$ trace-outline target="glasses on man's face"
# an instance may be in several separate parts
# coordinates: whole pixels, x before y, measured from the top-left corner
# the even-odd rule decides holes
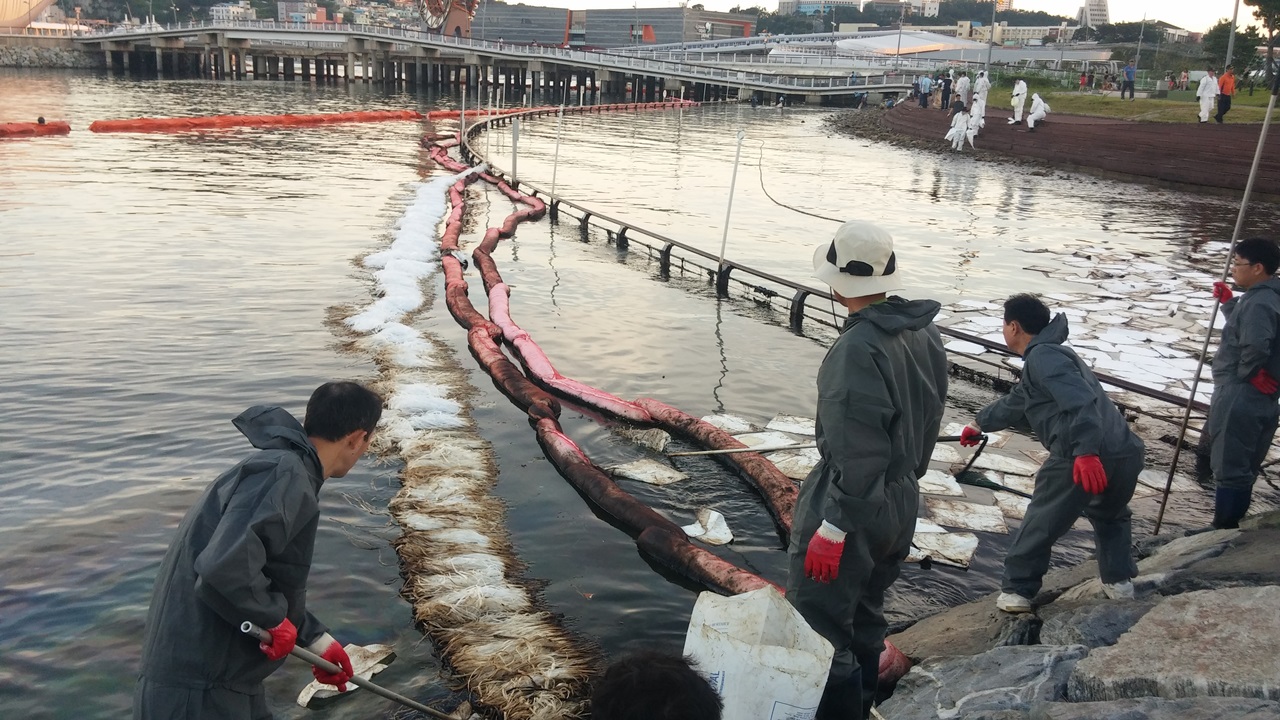
[[[1248,261],[1236,259],[1232,261],[1232,267],[1247,267],[1251,265],[1256,264]]]

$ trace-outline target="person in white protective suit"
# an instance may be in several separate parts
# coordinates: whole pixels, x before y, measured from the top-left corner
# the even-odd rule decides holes
[[[1011,98],[1011,103],[1013,110],[1013,117],[1009,120],[1009,124],[1021,124],[1023,120],[1023,113],[1027,91],[1027,84],[1019,77],[1015,82]]]
[[[967,108],[971,108],[971,81],[966,72],[962,70],[955,86],[955,92],[957,96],[957,101],[962,104]]]
[[[1212,68],[1208,68],[1207,73],[1200,81],[1196,94],[1200,104],[1199,123],[1207,123],[1212,112],[1219,89],[1218,80]]]
[[[971,119],[978,124],[976,126],[980,129],[985,127],[985,111],[988,94],[991,88],[991,84],[984,71],[980,71],[974,84],[973,91],[973,100],[970,111]]]
[[[950,129],[944,138],[952,142],[953,150],[958,151],[962,150],[966,137],[973,147],[973,133],[970,129],[971,123],[971,116],[962,103],[957,102],[955,106]]]
[[[1027,119],[1028,130],[1034,132],[1036,123],[1044,119],[1051,109],[1044,101],[1038,93],[1032,94],[1032,104],[1030,112]]]

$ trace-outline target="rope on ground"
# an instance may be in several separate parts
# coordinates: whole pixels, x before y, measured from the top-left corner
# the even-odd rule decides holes
[[[768,191],[764,184],[763,171],[763,155],[764,143],[760,144],[760,159],[758,165],[760,186],[766,197],[779,206],[805,215],[833,222],[841,223],[846,221],[829,217],[794,207],[781,202],[774,198]]]

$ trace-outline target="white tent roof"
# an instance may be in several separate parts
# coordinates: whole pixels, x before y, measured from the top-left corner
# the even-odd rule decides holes
[[[905,55],[946,50],[977,50],[986,48],[986,44],[923,31],[890,32],[869,33],[861,37],[840,40],[835,44],[840,52],[855,54],[863,54],[876,53],[890,55],[901,54]]]

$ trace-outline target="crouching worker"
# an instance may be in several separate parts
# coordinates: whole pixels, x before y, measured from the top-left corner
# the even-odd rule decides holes
[[[648,650],[631,655],[610,665],[595,686],[591,701],[592,717],[604,720],[721,720],[723,706],[722,700],[706,679],[697,673],[686,659],[677,654]]]
[[[1027,294],[1011,296],[1005,303],[1003,333],[1008,348],[1025,358],[1021,379],[1006,396],[982,409],[974,422],[962,431],[961,445],[976,446],[981,432],[1028,426],[1051,454],[1036,475],[1033,497],[1007,556],[997,608],[1007,612],[1029,612],[1050,563],[1052,546],[1082,514],[1094,525],[1099,570],[1105,594],[1112,599],[1133,597],[1132,579],[1137,570],[1131,554],[1131,513],[1128,506],[1144,463],[1144,446],[1084,362],[1066,345],[1068,330],[1066,315],[1059,314],[1050,321],[1048,309],[1038,298]]]
[[[343,689],[353,672],[348,655],[305,606],[307,580],[319,518],[319,492],[325,479],[345,476],[366,451],[383,406],[379,395],[352,381],[322,384],[311,396],[302,425],[281,407],[256,406],[235,417],[234,424],[258,450],[216,479],[185,516],[159,570],[146,625],[141,671],[134,698],[135,720],[188,718],[254,720],[270,717],[262,681],[279,667],[297,643],[343,669],[335,675],[313,667],[316,679]],[[272,640],[264,644],[239,630],[245,620],[269,630]]]
[[[941,306],[932,300],[906,300],[886,293],[902,287],[891,236],[871,223],[848,222],[839,229],[831,242],[820,245],[814,255],[815,276],[830,286],[836,301],[848,309],[848,318],[818,370],[816,440],[821,459],[803,483],[795,509],[789,552],[787,598],[814,630],[833,644],[834,656],[816,720],[855,720],[868,717],[877,687],[879,663],[887,628],[883,608],[885,592],[897,578],[910,548],[918,507],[918,477],[926,470],[937,438],[946,395],[948,363],[934,319]]]

